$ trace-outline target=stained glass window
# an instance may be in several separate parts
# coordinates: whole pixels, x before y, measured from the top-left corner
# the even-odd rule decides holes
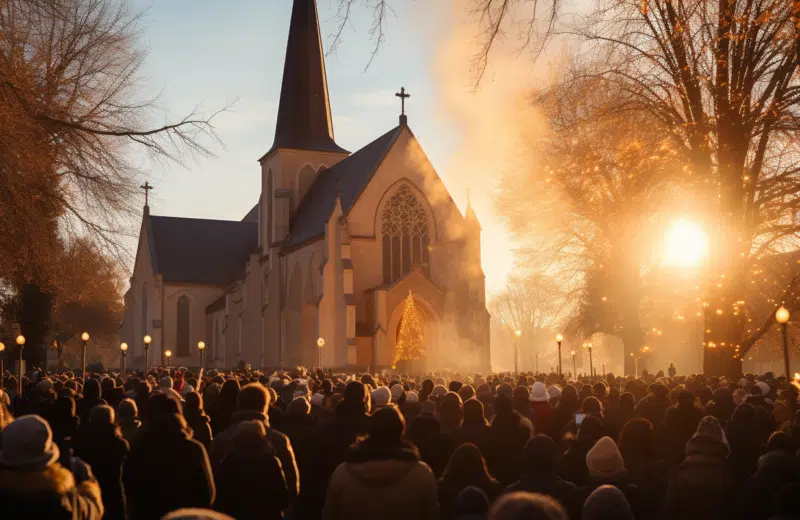
[[[409,273],[413,267],[421,267],[427,271],[429,260],[428,249],[430,241],[427,216],[423,206],[408,186],[402,186],[389,200],[383,210],[382,219],[383,262],[384,283],[392,283]]]

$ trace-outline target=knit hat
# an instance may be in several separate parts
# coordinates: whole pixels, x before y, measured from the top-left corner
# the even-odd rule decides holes
[[[761,391],[761,395],[765,396],[770,393],[771,388],[766,382],[760,381],[755,384]]]
[[[40,392],[47,393],[53,390],[53,383],[51,379],[46,377],[37,383],[37,388]]]
[[[324,395],[320,393],[315,393],[317,394],[312,395],[310,401],[311,405],[320,407],[324,406]]]
[[[391,393],[388,388],[384,387],[380,387],[371,392],[371,398],[373,405],[378,406],[388,405],[391,401],[392,397]]]
[[[194,388],[191,384],[186,383],[181,390],[180,393],[182,396],[186,396],[188,394],[192,392],[194,392]]]
[[[536,381],[533,385],[530,392],[529,397],[530,402],[549,402],[550,396],[548,392],[544,383]]]
[[[433,389],[431,393],[433,397],[441,398],[442,397],[448,392],[447,388],[443,385],[436,385]]]
[[[436,413],[436,402],[428,400],[424,402],[423,401],[420,412],[420,415],[425,415],[434,416]]]
[[[412,391],[408,391],[406,395],[406,400],[405,402],[409,404],[414,404],[419,402],[419,398],[417,393]]]
[[[396,402],[396,401],[400,400],[404,392],[404,390],[402,386],[398,384],[394,384],[390,389],[391,393],[391,397],[392,401]]]
[[[169,376],[164,376],[160,381],[160,385],[158,385],[162,388],[167,388],[172,389],[173,387],[173,379]]]
[[[624,477],[627,473],[622,456],[615,442],[609,436],[604,436],[598,440],[592,448],[587,452],[586,459],[586,463],[590,477],[610,481],[616,480]]]
[[[700,422],[696,431],[697,434],[702,434],[710,436],[728,446],[728,441],[724,430],[721,424],[717,418],[713,416],[705,416]]]
[[[630,505],[626,497],[617,487],[609,485],[603,485],[594,490],[589,496],[586,501],[583,510],[583,519],[590,520],[610,518],[617,520],[633,520],[634,516]]]
[[[561,396],[561,388],[557,385],[552,385],[547,390],[551,400],[555,399],[559,399]]]
[[[37,415],[26,415],[17,419],[6,426],[1,435],[3,448],[0,452],[0,467],[30,471],[40,470],[57,461],[61,455],[58,447],[53,441],[51,428],[46,421]]]

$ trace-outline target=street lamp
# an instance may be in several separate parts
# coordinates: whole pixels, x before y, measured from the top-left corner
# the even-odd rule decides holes
[[[205,368],[205,361],[204,352],[206,348],[206,345],[204,341],[200,341],[197,343],[197,347],[200,353],[201,368],[201,372],[203,372]]]
[[[144,357],[144,375],[145,381],[147,378],[148,367],[149,355],[149,350],[150,344],[152,340],[151,336],[145,335],[143,339],[144,345],[145,356]]]
[[[22,389],[23,367],[23,351],[26,340],[26,338],[21,334],[16,337],[16,342],[19,347],[19,353],[18,386],[18,395],[21,399],[22,395]]]
[[[0,391],[2,391],[4,387],[3,383],[4,377],[4,355],[5,347],[4,343],[0,342]]]
[[[172,351],[168,349],[169,350],[164,351],[165,361],[164,366],[165,364],[164,368],[167,368],[169,365],[170,359],[172,356]]]
[[[82,373],[83,381],[85,384],[86,378],[86,361],[87,343],[91,337],[87,332],[82,332],[81,339],[83,343],[82,350]]]
[[[562,374],[562,360],[561,349],[562,343],[564,338],[562,334],[558,333],[555,338],[557,342],[558,348],[558,373],[560,377]]]
[[[573,377],[577,380],[576,358],[576,351],[572,349],[571,353],[573,364]]]
[[[592,354],[592,343],[590,342],[584,342],[583,347],[587,349],[589,353],[590,361],[590,377],[593,377],[594,375],[593,361]]]
[[[323,370],[323,350],[322,350],[325,345],[325,341],[323,337],[319,337],[316,342],[318,347],[318,363],[320,370]]]
[[[514,333],[515,337],[514,346],[514,362],[515,374],[519,374],[518,365],[519,351],[518,340],[522,334],[521,330],[517,329]]]
[[[126,376],[126,359],[128,347],[127,343],[123,342],[120,346],[121,354],[121,369],[123,381]]]

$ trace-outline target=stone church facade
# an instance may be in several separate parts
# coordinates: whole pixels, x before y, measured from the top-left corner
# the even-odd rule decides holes
[[[242,361],[258,367],[319,366],[355,370],[387,368],[392,362],[405,301],[411,291],[420,309],[427,354],[413,369],[485,370],[489,368],[489,316],[485,304],[484,276],[480,259],[480,225],[470,206],[462,216],[402,115],[400,124],[352,154],[340,148],[334,138],[315,0],[294,0],[274,144],[259,161],[263,193],[241,222],[156,216],[145,206],[133,274],[125,298],[125,316],[120,336],[130,345],[129,362],[140,368],[143,363],[143,336],[151,335],[150,364],[158,364],[164,349],[173,350],[173,364],[199,366],[198,340],[207,343],[206,366],[234,367]]]

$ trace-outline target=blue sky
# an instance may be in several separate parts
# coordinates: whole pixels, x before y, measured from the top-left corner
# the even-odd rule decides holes
[[[225,147],[213,146],[215,158],[186,157],[186,166],[155,164],[146,167],[150,182],[155,185],[151,205],[153,214],[239,220],[255,203],[260,192],[260,172],[257,160],[272,144],[292,0],[133,0],[133,8],[147,11],[141,23],[141,39],[149,53],[143,71],[143,95],[158,95],[158,106],[175,119],[198,106],[207,113],[237,101],[230,112],[219,116],[215,125]],[[402,85],[413,95],[407,104],[410,126],[463,211],[467,182],[448,167],[458,153],[462,138],[458,121],[442,110],[442,89],[436,85],[436,56],[442,31],[446,31],[447,17],[429,2],[396,1],[388,23],[385,43],[371,65],[365,70],[373,45],[368,34],[372,14],[359,6],[337,52],[326,57],[329,89],[337,143],[353,152],[396,125],[400,102],[394,95]],[[496,241],[503,231],[492,225],[484,234],[484,266],[489,290],[501,287],[511,264],[506,240]],[[323,41],[326,51],[336,26],[336,0],[318,1]],[[486,230],[491,205],[490,198],[473,190],[475,206]]]

